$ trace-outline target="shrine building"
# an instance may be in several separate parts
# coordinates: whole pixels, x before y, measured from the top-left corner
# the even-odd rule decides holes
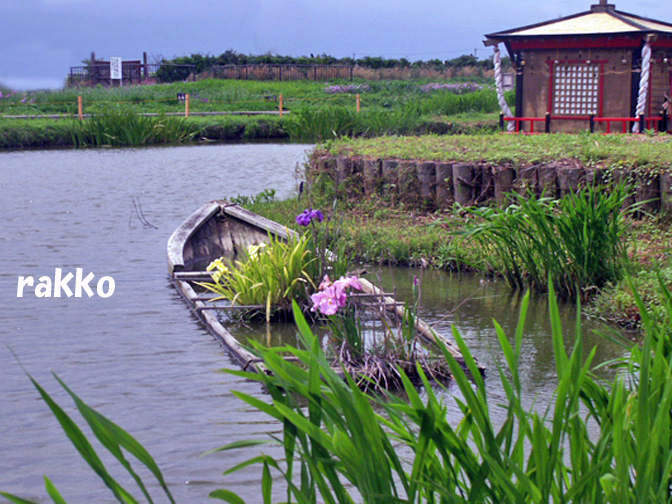
[[[503,44],[507,50],[516,73],[516,93],[515,120],[509,120],[510,128],[514,125],[522,131],[549,131],[570,132],[590,129],[596,131],[640,131],[641,127],[668,130],[667,117],[672,87],[672,24],[620,11],[605,0],[601,0],[587,11],[553,20],[485,35],[485,44],[496,48],[495,64],[499,59],[499,44]],[[506,116],[512,116],[503,99],[499,99]]]

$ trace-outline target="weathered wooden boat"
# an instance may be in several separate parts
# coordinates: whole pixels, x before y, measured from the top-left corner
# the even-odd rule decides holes
[[[211,274],[205,269],[210,262],[220,257],[236,259],[241,251],[246,251],[249,246],[269,242],[269,234],[285,240],[297,233],[228,201],[213,201],[203,205],[175,230],[169,239],[167,247],[169,271],[172,281],[191,309],[216,339],[225,346],[244,369],[263,371],[263,366],[259,359],[239,342],[224,326],[217,315],[218,310],[230,310],[236,307],[211,302],[213,295],[197,291],[195,282],[211,282]],[[439,340],[459,362],[464,363],[462,355],[453,343],[435,332],[424,322],[418,318],[415,322],[420,341],[425,345],[435,345]],[[363,293],[377,298],[384,308],[403,318],[403,305],[364,278],[360,278]]]

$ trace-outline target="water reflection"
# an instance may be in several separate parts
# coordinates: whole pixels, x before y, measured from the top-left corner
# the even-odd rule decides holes
[[[372,272],[384,289],[396,289],[398,297],[404,301],[412,298],[412,281],[416,274],[421,277],[422,285],[420,316],[442,334],[450,336],[453,325],[457,328],[475,357],[488,369],[487,384],[493,388],[493,394],[498,394],[499,381],[497,366],[506,367],[492,320],[497,320],[512,343],[518,322],[523,293],[510,290],[503,282],[485,281],[478,276],[430,271],[410,270],[406,268],[375,268]],[[535,400],[540,404],[548,404],[556,384],[555,362],[552,347],[548,300],[547,295],[533,295],[530,300],[522,343],[519,373],[527,404],[532,404]],[[599,322],[587,320],[581,320],[586,352],[596,346],[595,364],[623,356],[623,347],[603,336],[614,330]],[[575,344],[576,306],[571,303],[560,303],[559,308],[567,352]],[[612,375],[615,371],[605,368],[601,372],[605,378]]]
[[[175,228],[205,201],[274,188],[282,198],[296,190],[295,167],[305,159],[306,145],[222,145],[193,147],[0,153],[0,209],[3,219],[0,235],[0,392],[4,402],[0,411],[0,488],[37,500],[44,495],[42,475],[47,473],[70,502],[113,502],[110,494],[79,457],[7,348],[12,347],[26,368],[76,416],[65,393],[55,384],[48,371],[55,370],[79,395],[133,433],[157,459],[178,502],[203,502],[211,490],[224,486],[222,471],[249,456],[249,451],[201,457],[201,453],[227,442],[250,437],[265,437],[278,426],[259,413],[252,412],[232,395],[232,389],[266,398],[257,385],[218,371],[236,365],[191,315],[167,277],[165,242]],[[17,275],[53,275],[55,266],[70,270],[80,267],[97,275],[112,275],[118,286],[110,299],[16,298]],[[252,468],[226,480],[226,484],[252,502],[256,500],[258,469]],[[116,466],[108,457],[102,457],[110,467]],[[157,228],[146,226],[140,216]],[[131,488],[133,481],[121,480]]]

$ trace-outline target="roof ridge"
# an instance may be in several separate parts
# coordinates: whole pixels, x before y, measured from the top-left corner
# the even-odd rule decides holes
[[[640,24],[632,20],[618,12],[614,11],[609,11],[608,14],[625,23],[641,30],[650,30],[650,27]]]
[[[579,17],[587,14],[591,14],[591,11],[583,11],[581,12],[561,17],[554,19],[535,23],[514,28],[485,35],[487,37],[494,37],[512,32],[521,31],[526,30],[567,20]]]
[[[672,23],[670,23],[665,21],[649,18],[635,14],[617,10],[613,12],[623,16],[633,17],[640,20],[650,22],[667,26],[672,27]]]
[[[493,39],[505,37],[516,36],[514,33],[541,28],[563,22],[583,17],[594,14],[608,14],[613,20],[617,20],[632,28],[629,30],[624,29],[611,33],[627,33],[634,32],[633,28],[643,32],[664,32],[668,31],[659,27],[672,28],[672,23],[653,19],[626,12],[616,10],[612,4],[605,4],[606,9],[597,11],[592,9],[550,20],[540,22],[496,32],[484,35],[487,38]],[[648,26],[644,23],[653,23],[661,26],[657,27]]]

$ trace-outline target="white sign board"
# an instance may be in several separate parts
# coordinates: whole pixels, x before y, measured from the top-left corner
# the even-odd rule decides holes
[[[110,79],[114,79],[121,80],[122,78],[122,57],[110,57]]]

